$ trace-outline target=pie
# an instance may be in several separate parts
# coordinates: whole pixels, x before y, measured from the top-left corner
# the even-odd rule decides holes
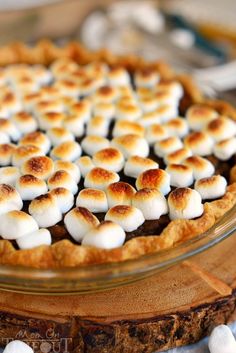
[[[60,268],[103,263],[120,262],[173,247],[210,229],[236,202],[236,110],[225,101],[206,99],[188,76],[175,74],[164,62],[148,63],[137,57],[117,57],[106,51],[91,53],[75,42],[60,48],[48,41],[43,41],[32,47],[20,43],[7,46],[0,49],[0,173],[0,263],[41,268]]]

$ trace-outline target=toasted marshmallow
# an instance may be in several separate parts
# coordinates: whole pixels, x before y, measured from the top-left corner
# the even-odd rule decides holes
[[[142,173],[150,169],[155,169],[159,168],[159,167],[158,163],[157,163],[151,159],[138,156],[132,156],[125,162],[124,174],[130,177],[136,178]]]
[[[0,184],[0,214],[2,214],[9,211],[16,210],[21,210],[22,206],[23,208],[23,203],[21,198],[19,194],[16,189],[11,186],[7,184]]]
[[[39,227],[42,228],[46,228],[52,226],[56,224],[62,220],[62,212],[61,212],[57,202],[57,198],[52,195],[51,193],[46,193],[48,194],[41,195],[36,198],[32,200],[29,206],[29,212],[37,222]]]
[[[49,138],[43,133],[39,131],[37,131],[24,135],[24,137],[20,140],[19,145],[28,145],[35,146],[40,148],[43,154],[47,154],[49,152],[51,144]]]
[[[43,154],[40,148],[36,146],[28,145],[22,145],[24,146],[20,146],[14,149],[12,156],[12,162],[13,166],[20,167],[24,162],[33,157],[37,157],[42,155]]]
[[[117,205],[131,205],[132,198],[136,191],[130,184],[123,182],[116,182],[109,185],[106,190],[107,197],[108,203],[109,208],[113,207]]]
[[[40,87],[38,83],[31,77],[29,75],[25,75],[17,78],[11,83],[13,88],[13,89],[18,96],[21,97],[27,94],[38,91]]]
[[[225,161],[230,159],[236,152],[236,138],[234,137],[232,138],[231,138],[224,140],[221,141],[216,144],[215,145],[213,149],[213,154],[220,160]]]
[[[137,105],[125,103],[119,103],[116,108],[115,118],[118,120],[136,121],[137,120],[142,117],[142,111]]]
[[[131,232],[137,229],[143,224],[145,220],[143,215],[141,211],[137,208],[133,206],[127,205],[118,205],[113,207],[106,213],[105,218],[106,221],[111,221],[118,224],[127,232]]]
[[[201,216],[204,210],[200,194],[195,190],[188,188],[178,188],[171,192],[168,198],[169,216],[171,220],[180,219],[193,219]]]
[[[11,160],[12,160],[13,153],[16,147],[12,144],[8,144],[2,143],[0,145],[0,166],[7,166],[11,164]]]
[[[82,176],[84,179],[88,172],[90,172],[95,166],[91,158],[87,156],[81,156],[76,162],[80,170]]]
[[[21,134],[26,134],[31,133],[37,130],[38,125],[36,119],[34,119],[32,115],[26,112],[23,111],[19,112],[11,117],[12,121]]]
[[[183,161],[183,164],[189,166],[193,171],[194,179],[198,180],[203,178],[212,176],[214,174],[215,170],[215,169],[212,163],[208,160],[202,157],[198,156],[191,156],[189,157]]]
[[[58,170],[49,178],[47,183],[48,183],[49,190],[60,187],[63,187],[67,189],[73,193],[71,194],[75,194],[78,192],[78,188],[77,184],[73,178],[67,171],[63,170]]]
[[[14,187],[16,183],[16,181],[20,176],[21,174],[19,168],[15,167],[3,167],[1,168],[0,169],[0,184],[8,184]]]
[[[196,181],[194,187],[196,191],[198,191],[201,196],[203,200],[206,199],[216,199],[223,196],[226,192],[227,183],[226,179],[222,176],[218,175],[214,175],[214,176],[206,178],[201,179]]]
[[[32,200],[37,197],[43,194],[47,193],[48,189],[46,183],[42,180],[32,175],[28,174],[27,174],[20,177],[16,180],[15,186],[20,195],[23,201],[24,200]]]
[[[183,144],[180,138],[172,136],[160,141],[157,141],[154,146],[154,151],[156,155],[160,157],[164,157],[167,155],[180,149],[183,147]]]
[[[35,65],[32,67],[33,71],[33,76],[40,85],[45,85],[49,84],[52,80],[52,74],[50,70],[41,65]]]
[[[209,134],[203,131],[198,131],[200,132],[194,132],[190,134],[184,139],[184,143],[186,147],[190,149],[194,155],[205,156],[211,155],[213,151],[214,141],[210,136]]]
[[[63,214],[67,212],[73,207],[74,203],[74,195],[67,189],[63,187],[59,187],[51,190],[50,193],[52,195],[56,198],[57,204],[60,210]]]
[[[38,120],[39,122],[39,126],[41,130],[47,130],[52,128],[61,127],[63,122],[65,118],[65,116],[63,113],[57,112],[47,112],[45,113],[40,115],[39,119]]]
[[[112,249],[117,248],[123,245],[125,241],[125,237],[126,237],[124,230],[117,224],[110,221],[105,221],[100,224],[95,228],[90,230],[85,236],[82,241],[82,245],[85,246],[89,246],[97,248],[106,249]]]
[[[113,137],[116,137],[121,136],[127,134],[135,134],[139,136],[143,137],[144,135],[145,130],[143,126],[136,122],[133,122],[125,120],[118,120],[120,121],[116,121],[112,133]]]
[[[127,159],[131,156],[137,155],[143,157],[147,157],[149,154],[149,146],[146,140],[146,139],[143,138],[135,134],[127,134],[114,138],[111,142],[111,146],[116,148],[120,150],[123,154],[126,159]]]
[[[188,134],[189,130],[189,128],[186,119],[181,118],[177,117],[177,118],[172,119],[165,124],[167,125],[165,125],[168,131],[170,137],[171,136],[176,136],[182,138]]]
[[[38,118],[43,114],[47,113],[48,112],[56,112],[60,113],[64,111],[64,106],[61,100],[59,99],[49,99],[47,100],[41,100],[35,105],[33,110],[35,114]]]
[[[8,135],[5,133],[0,131],[0,139],[1,143],[8,144],[6,143],[10,143],[10,139],[9,135]]]
[[[14,210],[3,214],[0,217],[0,233],[3,239],[14,240],[38,230],[38,226],[36,222],[33,217],[32,217],[26,213],[18,210]]]
[[[0,118],[0,130],[3,134],[4,133],[9,136],[10,139],[14,141],[18,141],[21,135],[21,134],[13,122],[10,120],[2,118]]]
[[[118,67],[111,69],[108,73],[108,79],[109,83],[113,86],[123,86],[130,85],[130,77],[128,73],[124,68],[120,67]]]
[[[178,100],[179,100],[183,97],[184,93],[184,90],[182,85],[177,81],[172,81],[170,82],[166,81],[168,82],[164,82],[158,83],[157,87],[156,85],[156,90],[157,92],[164,91],[169,91],[173,97],[174,98]]]
[[[78,242],[82,240],[87,233],[92,229],[99,225],[99,222],[97,218],[87,209],[83,207],[78,207],[73,209],[68,213],[67,213],[64,219],[64,222],[67,230],[74,240]]]
[[[164,194],[165,195],[169,193],[171,189],[170,188],[170,175],[165,171],[161,169],[151,169],[146,171],[139,175],[136,181],[136,186],[138,190],[145,188],[153,188],[158,190]]]
[[[25,161],[22,166],[21,169],[22,174],[30,174],[38,178],[46,180],[53,173],[54,169],[54,165],[53,160],[46,156],[39,156],[37,157],[33,157]]]
[[[98,88],[102,85],[104,84],[104,80],[101,81],[100,78],[102,77],[95,78],[97,77],[90,78],[92,77],[86,78],[80,82],[80,94],[83,96],[90,96],[95,93]]]
[[[92,98],[94,103],[96,104],[99,103],[114,103],[118,97],[118,90],[116,87],[108,86],[102,86],[104,87],[100,87],[94,94]]]
[[[99,167],[115,172],[119,172],[123,169],[124,165],[124,158],[122,154],[119,149],[113,148],[107,148],[99,151],[95,153],[92,160],[94,165],[97,167]]]
[[[168,208],[167,201],[163,195],[162,193],[155,189],[145,188],[136,192],[132,199],[132,205],[141,210],[142,213],[146,221],[147,220],[155,220],[168,213]]]
[[[209,123],[206,129],[206,130],[211,137],[217,142],[230,138],[236,135],[236,123],[232,120],[224,116],[221,116]]]
[[[52,128],[47,131],[47,135],[51,142],[52,146],[56,146],[62,143],[69,141],[74,141],[75,137],[74,136],[68,129],[61,127],[56,127]]]
[[[189,157],[192,156],[192,151],[188,148],[181,148],[171,153],[166,155],[164,158],[165,164],[179,164],[184,160]]]
[[[104,149],[110,147],[110,141],[107,139],[103,137],[94,135],[90,135],[88,136],[87,136],[82,140],[81,145],[84,152],[89,155],[92,156],[97,152],[102,149]]]
[[[157,108],[155,112],[160,120],[165,123],[179,116],[178,107],[177,105],[172,103],[173,104],[165,104],[161,105]]]
[[[162,122],[162,117],[161,119],[160,115],[156,109],[155,111],[147,113],[144,114],[137,122],[144,127],[147,128],[155,124],[161,124]]]
[[[157,90],[155,96],[160,107],[161,106],[177,106],[178,104],[178,99],[173,95],[171,91],[167,89],[162,89],[164,90]]]
[[[85,123],[89,121],[91,117],[91,103],[86,99],[83,100],[72,105],[69,110],[70,115],[71,115],[78,118],[81,122]]]
[[[31,233],[24,236],[23,236],[17,240],[17,245],[18,245],[20,249],[31,249],[39,246],[46,245],[50,246],[52,242],[52,238],[50,232],[46,229],[40,229]]]
[[[209,107],[202,105],[198,104],[190,107],[187,112],[186,117],[190,128],[194,131],[200,131],[206,127],[209,123],[218,117],[218,112],[213,109]]]
[[[106,119],[106,118],[98,116],[95,116],[88,122],[86,130],[86,134],[89,135],[95,135],[105,137],[108,135],[109,131],[109,120]]]
[[[160,74],[155,70],[150,68],[146,68],[135,73],[135,78],[134,76],[135,84],[138,87],[152,88],[159,82],[160,78]]]
[[[77,142],[73,141],[66,141],[54,147],[51,151],[50,156],[55,160],[60,159],[73,162],[74,161],[80,157],[82,152],[80,145]]]
[[[114,172],[106,170],[107,169],[100,168],[96,167],[98,168],[93,168],[90,172],[89,171],[85,177],[84,184],[85,188],[94,188],[102,190],[105,190],[107,186],[111,184],[112,183],[119,181],[120,178],[118,174]]]
[[[149,126],[148,126],[146,130],[146,134],[145,135],[147,140],[150,145],[152,145],[157,142],[165,139],[169,137],[170,137],[167,127],[159,124],[153,124]]]
[[[219,325],[214,328],[210,335],[208,343],[209,351],[211,353],[234,353],[236,350],[236,342],[233,334],[230,328],[226,325]]]
[[[54,88],[55,86],[59,91],[60,96],[76,98],[79,97],[80,90],[78,84],[72,80],[64,78],[64,79],[57,80],[54,84]]]
[[[84,189],[80,191],[77,197],[76,202],[76,206],[79,207],[83,207],[87,208],[90,212],[98,213],[103,212],[107,212],[108,208],[108,203],[106,195],[104,191],[90,188],[86,189]]]
[[[171,186],[178,187],[187,187],[193,184],[194,180],[193,175],[193,171],[191,167],[185,165],[179,164],[169,164],[167,168],[166,167],[166,171],[170,176],[170,182]]]
[[[80,180],[81,176],[79,168],[76,164],[68,161],[60,160],[58,160],[54,162],[54,170],[55,172],[59,170],[64,170],[70,174],[74,181],[78,184]]]
[[[149,113],[154,111],[159,107],[159,103],[156,97],[151,95],[150,96],[144,97],[139,100],[140,107],[141,107],[144,113]]]
[[[87,65],[86,66],[86,72],[91,75],[101,74],[101,75],[105,76],[107,73],[109,69],[108,70],[108,65],[106,63],[98,61],[93,61],[95,62],[92,62]]]
[[[78,68],[78,64],[76,63],[72,60],[68,58],[60,58],[56,60],[55,60],[50,67],[50,69],[54,77],[61,78],[66,76],[70,73],[71,73],[75,72]]]
[[[24,353],[34,353],[31,347],[30,347],[25,343],[21,341],[18,340],[14,340],[7,344],[6,348],[4,349],[4,353],[15,353],[19,352]]]
[[[22,99],[23,101],[23,105],[24,109],[28,112],[33,112],[35,107],[37,103],[42,100],[43,95],[41,91],[38,91],[38,92],[26,94]]]
[[[66,117],[63,122],[63,126],[71,133],[76,137],[80,137],[84,134],[85,128],[84,121],[79,117],[75,115],[71,115],[71,116]]]
[[[4,111],[1,111],[1,116],[6,118],[13,114],[14,114],[22,110],[22,105],[20,99],[17,97],[19,93],[19,97],[21,94],[21,92],[18,92],[18,94],[15,94],[11,92],[6,92],[6,94],[1,97],[2,108],[3,107],[5,108]]]
[[[114,118],[115,116],[115,106],[113,104],[109,103],[96,103],[93,109],[95,117],[96,116],[101,116],[108,120],[110,120]]]

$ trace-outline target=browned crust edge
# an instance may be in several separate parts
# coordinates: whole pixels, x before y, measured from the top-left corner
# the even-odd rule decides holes
[[[136,258],[143,255],[152,253],[172,247],[176,244],[201,234],[210,228],[227,212],[233,207],[236,202],[236,175],[234,167],[231,174],[231,180],[232,184],[228,187],[227,192],[222,199],[205,204],[203,216],[196,220],[176,220],[171,222],[159,236],[139,237],[129,240],[125,245],[120,248],[112,250],[105,250],[75,245],[68,240],[62,240],[51,246],[43,246],[28,250],[16,250],[10,242],[6,240],[0,240],[0,264],[19,265],[38,268],[53,268],[72,267],[91,264],[118,262]],[[138,68],[151,67],[156,68],[160,73],[163,79],[168,80],[178,79],[182,84],[189,99],[192,103],[199,103],[213,107],[221,114],[227,115],[236,121],[236,109],[226,102],[217,100],[205,100],[191,78],[186,75],[175,75],[168,65],[161,61],[148,63],[143,59],[133,56],[115,56],[106,50],[101,50],[93,53],[87,50],[78,43],[72,42],[61,48],[57,47],[51,42],[47,40],[43,40],[33,47],[30,47],[22,43],[16,43],[0,48],[0,66],[17,63],[38,64],[47,65],[59,58],[69,58],[81,64],[86,64],[93,61],[105,61],[111,66],[125,66],[129,71],[133,71]]]

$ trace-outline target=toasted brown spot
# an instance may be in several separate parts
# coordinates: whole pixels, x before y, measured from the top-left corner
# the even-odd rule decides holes
[[[37,157],[33,157],[28,160],[25,162],[25,166],[26,170],[27,170],[40,174],[50,170],[53,168],[53,163],[51,159],[45,156],[39,156]]]
[[[63,85],[69,88],[76,88],[77,86],[75,82],[69,80],[65,80],[65,79],[61,81]]]
[[[87,222],[92,224],[94,227],[98,225],[98,221],[96,217],[86,208],[82,207],[76,207],[73,211],[74,213],[80,217],[82,216]]]
[[[139,75],[144,78],[148,78],[155,74],[156,72],[154,69],[150,68],[146,67],[148,68],[141,69],[143,70],[138,71],[138,75]]]
[[[163,140],[159,141],[159,145],[164,148],[166,148],[170,146],[175,143],[176,139],[176,137],[169,137]]]
[[[0,201],[5,201],[11,194],[15,194],[15,189],[11,186],[7,184],[0,184]]]
[[[105,160],[108,162],[109,162],[109,160],[117,159],[121,157],[122,156],[121,152],[114,148],[107,148],[102,150],[101,150],[96,153],[94,157],[94,158],[98,159]]]
[[[177,188],[173,191],[172,191],[169,197],[173,203],[173,204],[177,206],[178,209],[182,209],[182,210],[186,208],[188,201],[189,198],[192,192],[193,191],[189,188]]]
[[[48,181],[50,183],[56,183],[61,181],[62,180],[66,180],[64,179],[68,178],[69,174],[65,171],[63,170],[59,170],[53,174],[54,175],[50,177]]]
[[[113,193],[117,193],[118,195],[125,194],[126,196],[131,198],[135,193],[135,189],[129,184],[124,182],[116,182],[111,184],[110,184],[107,189],[107,190],[112,192]]]
[[[17,112],[16,117],[20,120],[26,122],[30,120],[32,120],[32,116],[28,113],[23,111],[18,113]]]
[[[161,181],[162,182],[164,175],[165,172],[163,170],[159,169],[151,169],[144,172],[139,176],[137,180],[142,186],[142,188],[151,188],[160,185]]]
[[[9,120],[8,120],[4,118],[0,118],[0,128],[4,128],[9,126],[10,124]]]
[[[0,155],[4,155],[3,156],[7,154],[11,154],[15,149],[15,146],[14,146],[10,144],[0,144]]]
[[[40,152],[40,148],[36,146],[30,145],[26,145],[24,146],[20,146],[15,149],[14,153],[18,156],[22,157],[30,155],[34,153],[36,153]]]
[[[42,142],[42,139],[45,139],[45,135],[42,133],[38,131],[36,131],[25,135],[21,140],[20,143],[25,143],[34,145],[36,142],[37,144]]]
[[[132,206],[126,205],[119,205],[112,207],[109,211],[110,214],[113,214],[119,217],[119,216],[123,216],[129,214],[132,210]]]
[[[57,120],[55,121],[59,120],[63,120],[65,116],[61,113],[57,112],[48,112],[46,114],[45,112],[45,117],[46,117],[50,120],[52,121]]]
[[[84,189],[79,193],[84,197],[92,198],[99,199],[97,198],[103,199],[104,197],[105,196],[103,191],[95,189],[87,188],[89,189]]]
[[[113,94],[114,90],[112,87],[108,86],[104,86],[102,87],[98,90],[99,94],[105,95],[105,96],[107,95],[108,96],[112,94]]]
[[[113,179],[114,173],[105,169],[101,168],[93,168],[89,173],[90,177],[93,179],[97,180],[101,182],[104,181]]]
[[[198,156],[190,156],[192,157],[188,157],[186,160],[187,163],[198,168],[200,168],[204,167],[205,163],[204,164],[205,160]]]
[[[153,164],[156,163],[152,160],[151,159],[138,156],[132,156],[130,159],[130,161],[139,165],[153,166]]]
[[[56,196],[60,196],[65,194],[69,191],[67,189],[62,187],[57,187],[59,188],[56,188],[50,191],[51,194]]]
[[[211,186],[215,183],[216,183],[219,178],[219,176],[215,175],[215,176],[204,178],[201,179],[196,182],[201,185],[208,187],[206,186]]]
[[[19,182],[22,184],[27,184],[25,185],[29,184],[31,185],[33,184],[37,184],[41,183],[41,180],[40,180],[36,177],[30,174],[25,174],[27,175],[24,175],[19,178]]]
[[[14,101],[15,99],[15,97],[13,93],[9,92],[10,93],[6,93],[2,98],[3,99],[1,99],[3,103],[10,103]]]
[[[175,128],[181,128],[183,126],[183,122],[179,119],[178,118],[170,120],[167,124],[167,126]]]
[[[203,105],[196,105],[191,108],[191,113],[194,114],[194,117],[199,118],[206,118],[204,117],[212,115],[216,112],[214,110],[210,108]]]
[[[185,165],[179,164],[172,164],[168,167],[170,167],[170,169],[182,172],[187,171],[191,170],[189,169],[191,168]]]
[[[192,133],[186,137],[185,142],[192,144],[200,142],[205,139],[206,136],[205,133],[201,132],[196,132]]]
[[[220,130],[223,125],[224,127],[224,120],[221,118],[217,118],[219,119],[216,119],[210,122],[208,126],[208,130],[214,132],[219,130],[219,128]]]

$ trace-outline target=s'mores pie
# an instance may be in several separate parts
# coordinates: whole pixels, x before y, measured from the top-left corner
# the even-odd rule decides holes
[[[86,129],[86,134],[89,135],[95,135],[105,137],[108,135],[109,131],[109,120],[103,117],[99,116],[94,116],[88,123]]]
[[[64,160],[73,162],[74,161],[79,158],[82,152],[80,145],[77,142],[73,141],[66,141],[56,146],[51,150],[50,155],[53,160]]]
[[[51,193],[46,193],[48,194],[41,195],[36,198],[32,200],[29,206],[29,213],[37,223],[40,228],[46,228],[52,226],[56,224],[62,220],[62,213],[59,207],[57,202],[57,198],[52,195]]]
[[[20,171],[18,167],[13,167],[9,166],[11,167],[1,167],[0,170],[0,184],[8,184],[14,187],[16,183],[16,181],[20,176],[21,175]]]
[[[62,187],[58,187],[51,190],[50,193],[56,200],[58,206],[60,210],[63,214],[69,211],[73,207],[74,203],[74,196],[72,192],[66,188]]]
[[[137,208],[133,206],[127,205],[118,205],[109,209],[105,216],[105,220],[107,221],[111,221],[119,225],[127,232],[131,232],[137,229],[143,224],[145,220],[143,215],[141,211]]]
[[[12,116],[12,118],[11,119],[14,124],[21,134],[26,134],[31,133],[37,130],[38,126],[38,124],[37,122],[30,113],[23,111],[21,111]]]
[[[123,102],[116,105],[115,119],[120,120],[135,121],[142,117],[142,111],[139,107],[139,106],[134,104]]]
[[[200,131],[198,132],[194,132],[185,137],[184,142],[185,146],[191,150],[194,155],[203,156],[207,156],[211,155],[213,151],[214,141],[210,135],[204,131]]]
[[[110,142],[107,138],[99,136],[93,135],[88,135],[82,140],[81,145],[82,148],[84,152],[90,156],[92,156],[97,152],[102,149],[104,149],[110,147]]]
[[[146,188],[145,188],[136,192],[133,196],[132,201],[132,205],[141,210],[142,213],[146,221],[147,220],[155,220],[159,219],[162,215],[164,215],[168,213],[168,207],[166,198],[165,198],[161,192],[156,189]]]
[[[208,124],[206,128],[207,133],[217,142],[219,142],[232,137],[236,135],[236,122],[235,122],[227,117],[223,116],[219,116],[219,117]]]
[[[28,174],[21,176],[16,180],[15,187],[17,191],[18,191],[23,201],[24,200],[32,200],[37,197],[43,194],[47,193],[48,190],[47,185],[45,181],[34,176],[29,174]]]
[[[47,182],[50,191],[51,190],[55,188],[62,187],[63,187],[67,189],[72,192],[73,195],[77,193],[78,191],[78,187],[76,182],[69,172],[68,172],[64,170],[58,170],[53,174],[51,175]]]
[[[76,207],[66,214],[64,221],[67,230],[74,240],[78,242],[82,240],[86,234],[87,233],[94,228],[99,225],[99,221],[87,208],[81,207]]]
[[[187,135],[189,131],[189,127],[187,122],[184,118],[180,118],[178,117],[168,121],[165,125],[166,129],[167,128],[169,135],[170,136],[176,136],[182,138]]]
[[[30,233],[34,232],[38,230],[38,226],[34,218],[32,217],[28,214],[22,211],[17,210],[13,210],[0,215],[0,233],[3,239],[14,240],[18,239]]]
[[[137,122],[133,122],[126,120],[118,120],[117,122],[116,120],[112,133],[113,137],[116,137],[121,136],[127,134],[135,134],[142,137],[144,136],[145,128]]]
[[[95,228],[91,229],[84,237],[82,241],[82,246],[87,246],[110,250],[108,249],[113,249],[121,247],[124,244],[126,235],[125,234],[124,230],[116,223],[109,221],[104,221]]]
[[[25,161],[22,166],[21,169],[22,174],[29,174],[41,179],[45,179],[44,180],[48,179],[53,172],[54,170],[54,165],[53,160],[46,156],[36,156],[38,157],[33,157]]]
[[[16,148],[14,144],[6,143],[1,143],[0,146],[0,166],[7,166],[11,164],[11,160],[12,160],[13,153],[15,149]]]
[[[219,114],[218,115],[217,111],[211,108],[204,105],[196,104],[198,105],[194,105],[189,108],[186,114],[186,118],[188,123],[191,130],[196,131],[202,131],[209,123],[217,118]]]
[[[220,141],[214,145],[213,149],[213,153],[218,159],[222,161],[226,161],[230,159],[236,152],[236,137],[233,137],[228,139]]]
[[[227,182],[225,178],[223,176],[219,175],[215,175],[210,177],[201,179],[196,181],[194,187],[196,191],[198,191],[202,198],[204,200],[209,199],[207,200],[216,199],[222,197],[226,192]]]
[[[192,151],[188,148],[184,147],[164,156],[164,160],[167,165],[170,164],[178,164],[182,163],[182,161],[189,157],[193,155]]]
[[[151,68],[146,68],[148,69],[140,70],[136,73],[134,78],[135,82],[136,87],[152,88],[156,86],[159,82],[160,78],[160,74],[156,70]]]
[[[149,153],[149,146],[146,140],[143,138],[135,134],[127,134],[117,137],[113,138],[111,142],[111,146],[116,148],[120,150],[123,154],[126,159],[127,159],[131,156],[136,155],[138,155],[142,157],[147,157]]]
[[[116,182],[111,184],[106,188],[106,192],[108,203],[109,208],[113,207],[117,205],[131,205],[132,201],[132,198],[136,191],[133,186],[125,182]]]
[[[38,118],[39,124],[39,126],[41,130],[47,131],[47,130],[52,128],[61,127],[63,122],[65,118],[65,116],[63,113],[57,112],[47,112],[45,113],[40,115],[39,120]]]
[[[157,141],[154,145],[154,150],[155,154],[159,157],[164,157],[169,154],[174,152],[182,148],[183,146],[183,144],[180,138],[172,136],[160,141]]]
[[[21,237],[16,240],[17,244],[20,249],[31,249],[39,246],[46,245],[48,246],[52,244],[52,238],[50,233],[49,230],[45,229],[40,229],[25,235]]]
[[[90,212],[97,213],[107,212],[108,208],[108,204],[107,197],[105,192],[101,190],[89,188],[80,191],[77,197],[76,202],[76,206],[78,207],[82,207],[87,208]]]
[[[69,173],[76,183],[78,184],[80,180],[81,176],[80,170],[78,166],[74,163],[68,161],[62,160],[58,160],[54,162],[54,170],[55,172],[59,170],[63,170]]]
[[[117,149],[112,147],[100,150],[94,154],[93,159],[92,158],[93,163],[96,167],[100,167],[114,172],[119,172],[123,169],[124,165],[124,158],[122,153]]]
[[[86,156],[81,156],[76,162],[76,166],[77,164],[79,168],[81,173],[82,177],[85,178],[86,174],[92,170],[95,166],[91,158],[92,157]]]
[[[193,175],[193,171],[192,168],[186,165],[178,164],[169,164],[167,168],[166,167],[166,171],[170,176],[170,185],[174,187],[187,187],[193,184],[194,179]]]
[[[23,206],[23,203],[21,198],[19,194],[15,188],[7,184],[0,184],[0,214],[3,214],[9,211],[16,210],[21,210]]]
[[[149,144],[152,145],[157,142],[163,140],[164,140],[170,136],[169,132],[166,126],[165,125],[157,124],[152,124],[146,128],[146,131],[145,136]]]
[[[39,147],[32,145],[24,145],[17,147],[13,150],[12,157],[12,165],[18,167],[22,166],[24,162],[33,157],[43,156],[42,155],[42,151]]]
[[[108,120],[112,120],[115,116],[115,105],[111,103],[96,103],[93,108],[93,111],[95,116],[99,116],[103,117]]]
[[[8,119],[0,118],[0,132],[1,132],[9,136],[10,140],[14,141],[18,141],[21,135],[21,134],[15,125],[12,121]]]
[[[49,138],[43,133],[39,131],[34,131],[36,132],[29,133],[23,136],[19,142],[19,145],[22,146],[26,146],[28,145],[35,146],[41,149],[42,153],[42,154],[46,154],[49,152],[51,144]]]
[[[106,187],[112,183],[119,181],[120,178],[118,174],[112,171],[97,167],[96,167],[86,174],[84,181],[84,186],[87,188],[94,188],[98,189],[103,190],[105,191]]]
[[[138,156],[132,156],[126,161],[124,169],[124,174],[128,176],[133,178],[137,178],[140,174],[147,170],[151,169],[155,169],[159,168],[159,167],[158,163],[157,163],[151,159]]]
[[[145,188],[153,188],[158,190],[164,194],[165,195],[169,193],[171,189],[170,188],[170,175],[165,171],[161,169],[151,169],[144,172],[139,175],[136,181],[136,186],[138,190]]]
[[[203,178],[212,176],[214,174],[215,170],[215,168],[213,164],[208,160],[202,157],[198,156],[191,156],[187,158],[182,162],[183,164],[192,168],[193,172],[194,179],[198,180]]]
[[[52,146],[57,146],[61,144],[62,143],[69,141],[73,141],[75,140],[75,136],[67,129],[63,127],[55,127],[53,128],[52,128],[47,131],[47,135],[51,142]]]
[[[109,84],[112,86],[125,86],[130,85],[130,77],[128,73],[124,68],[120,67],[117,67],[113,68],[109,71],[107,76]]]
[[[180,219],[193,219],[201,216],[204,210],[202,202],[201,195],[195,190],[188,188],[177,188],[171,192],[168,198],[169,216],[171,220]]]

